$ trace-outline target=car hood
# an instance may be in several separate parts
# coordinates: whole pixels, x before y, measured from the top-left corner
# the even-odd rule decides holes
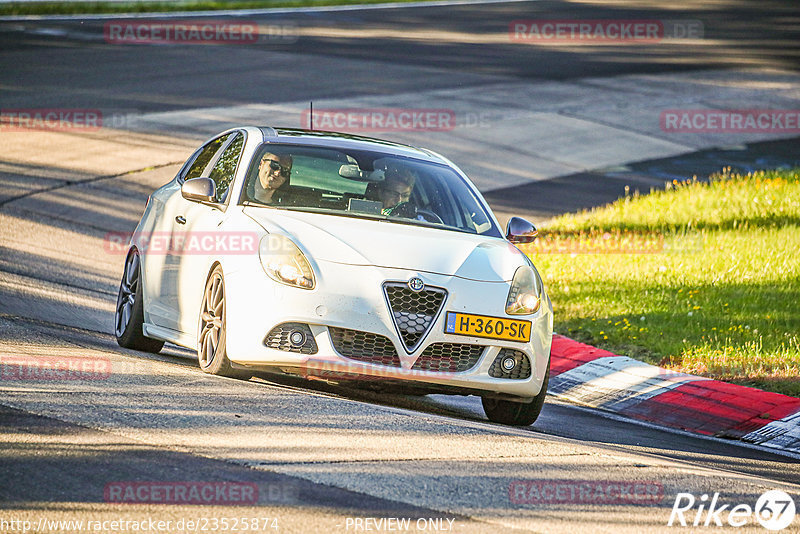
[[[283,234],[291,239],[315,260],[352,265],[372,266],[432,273],[490,282],[506,282],[511,280],[516,269],[525,263],[522,253],[510,243],[503,239],[378,220],[254,207],[247,207],[244,212],[268,231]]]

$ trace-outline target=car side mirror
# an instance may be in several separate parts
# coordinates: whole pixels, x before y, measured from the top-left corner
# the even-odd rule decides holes
[[[206,177],[199,177],[185,181],[181,187],[181,195],[187,200],[199,202],[215,202],[216,196],[216,187],[214,181]]]
[[[533,242],[538,236],[538,231],[532,223],[520,217],[511,217],[507,224],[506,239],[515,244],[520,244]]]

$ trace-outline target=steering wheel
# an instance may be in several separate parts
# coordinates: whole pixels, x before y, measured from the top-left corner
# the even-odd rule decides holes
[[[391,208],[388,212],[389,215],[395,217],[399,217],[412,219],[416,218],[417,212],[416,206],[410,202],[402,202]]]
[[[444,224],[442,219],[434,212],[430,210],[426,209],[416,209],[417,215],[422,216],[422,218],[428,222],[436,223],[440,224]]]

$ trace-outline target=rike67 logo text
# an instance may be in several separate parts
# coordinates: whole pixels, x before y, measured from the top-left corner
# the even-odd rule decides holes
[[[754,507],[745,503],[735,504],[721,502],[720,494],[716,492],[711,496],[704,494],[698,497],[690,493],[678,493],[674,502],[667,526],[720,527],[725,526],[740,527],[750,524],[759,523],[769,531],[779,531],[792,524],[796,512],[794,499],[782,490],[770,490],[761,495],[757,500]]]

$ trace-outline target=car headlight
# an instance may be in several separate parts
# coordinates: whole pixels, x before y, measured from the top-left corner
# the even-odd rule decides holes
[[[514,275],[506,302],[506,313],[510,315],[523,315],[535,313],[540,308],[543,291],[543,285],[540,277],[533,267],[525,265],[518,268]]]
[[[261,239],[259,247],[259,255],[262,266],[267,275],[275,281],[292,286],[307,289],[314,289],[315,281],[312,269],[307,259],[296,245],[289,239],[283,236],[275,234],[268,234]]]

